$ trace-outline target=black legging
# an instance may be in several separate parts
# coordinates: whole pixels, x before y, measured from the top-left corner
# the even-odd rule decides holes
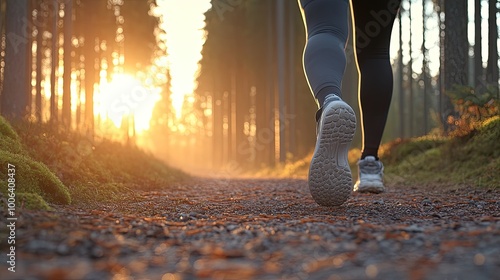
[[[362,137],[363,143],[362,158],[370,155],[378,157],[378,151],[388,114],[393,88],[393,77],[389,54],[390,38],[394,21],[402,0],[351,0],[351,7],[356,36],[355,40],[356,58],[357,65],[360,76],[359,97],[362,120]],[[304,53],[304,69],[311,89],[320,107],[327,94],[333,93],[341,97],[341,85],[346,63],[345,48],[348,36],[348,0],[299,0],[307,30],[307,42]]]

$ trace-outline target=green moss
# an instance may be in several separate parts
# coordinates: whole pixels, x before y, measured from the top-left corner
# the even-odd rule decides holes
[[[420,182],[421,183],[427,183],[433,181],[441,181],[443,173],[435,172],[443,168],[439,166],[441,163],[442,154],[440,148],[433,148],[418,154],[413,154],[401,160],[395,164],[385,164],[385,169],[386,177],[390,179],[394,177],[403,179],[402,181],[410,183]]]
[[[61,181],[68,189],[72,199],[72,203],[83,205],[99,201],[112,201],[123,196],[123,194],[130,194],[132,190],[146,190],[167,188],[174,182],[179,182],[190,178],[184,173],[169,167],[149,154],[132,145],[124,145],[120,143],[102,139],[97,140],[47,124],[21,124],[16,127],[22,142],[31,157],[40,162],[44,163],[59,177]]]
[[[159,189],[168,187],[174,182],[179,182],[190,178],[185,173],[167,166],[155,158],[136,147],[106,140],[95,141],[91,138],[48,124],[36,124],[27,122],[17,123],[14,130],[5,119],[0,117],[0,181],[4,180],[0,188],[0,192],[7,194],[7,163],[13,164],[16,168],[16,193],[22,200],[25,208],[36,209],[50,209],[47,203],[67,204],[71,203],[86,204],[97,202],[112,201],[131,194],[135,190]]]
[[[123,183],[127,182],[133,185],[138,185],[145,189],[148,186],[156,186],[164,184],[170,184],[170,182],[182,180],[189,177],[184,173],[167,166],[153,156],[148,154],[134,146],[124,146],[118,143],[109,141],[104,141],[96,145],[95,150],[92,154],[92,159],[102,164],[103,170],[107,171],[106,177],[116,178],[114,182]]]
[[[18,154],[26,154],[23,148],[19,137],[9,124],[4,118],[0,116],[0,150],[3,150]]]
[[[29,209],[42,209],[46,210],[51,209],[46,202],[56,203],[69,204],[71,200],[67,189],[55,175],[43,164],[32,159],[24,148],[20,137],[4,118],[0,116],[0,175],[3,181],[0,188],[2,193],[7,194],[7,190],[8,186],[7,182],[8,174],[7,167],[9,163],[15,166],[15,173],[16,193],[18,206],[22,206]]]
[[[423,153],[430,149],[432,149],[441,146],[446,140],[442,138],[434,137],[421,137],[404,140],[397,140],[385,145],[382,147],[381,158],[383,158],[385,164],[397,163],[398,162],[414,155],[418,155]]]
[[[16,202],[18,205],[18,207],[20,207],[32,210],[46,210],[48,211],[53,210],[40,195],[33,193],[18,193]]]
[[[6,120],[6,119],[0,116],[0,134],[4,137],[10,138],[14,140],[19,141],[19,137],[12,127],[10,125]]]
[[[16,208],[19,209],[40,210],[44,210],[49,211],[54,210],[47,203],[40,195],[34,193],[30,193],[16,192],[15,194]],[[1,192],[5,197],[5,199],[8,199],[8,194],[5,189],[1,188]],[[7,207],[3,204],[7,201],[5,200],[0,200],[0,207]]]
[[[441,182],[473,185],[479,187],[499,187],[500,177],[500,117],[496,116],[486,121],[482,126],[466,135],[451,138],[445,141],[441,140],[434,144],[430,142],[409,141],[405,143],[391,144],[386,156],[381,158],[386,165],[386,177],[394,179],[398,182],[405,182],[410,184],[421,183],[432,183]],[[415,148],[416,143],[420,143],[419,148]],[[420,149],[423,145],[424,149]]]
[[[78,184],[70,186],[70,191],[72,195],[72,199],[75,204],[84,204],[88,205],[92,203],[101,202],[117,201],[125,195],[130,194],[133,192],[126,184],[120,183],[107,183],[98,185],[94,185],[89,182],[88,184]]]
[[[385,166],[385,178],[388,183],[394,185],[408,185],[415,186],[432,184],[433,185],[466,185],[470,187],[500,188],[500,116],[496,116],[487,120],[480,126],[464,135],[444,138],[432,135],[409,139],[393,141],[382,146],[380,154]],[[273,176],[282,177],[300,174],[306,177],[308,171],[309,161],[313,154],[310,154],[303,160],[277,167],[262,168],[258,174],[265,176]],[[361,154],[360,149],[350,149],[349,154],[349,161],[354,179],[357,180],[357,162]]]
[[[478,134],[469,145],[473,147],[484,156],[490,156],[496,158],[500,156],[500,116],[496,116],[484,122],[482,126],[478,130]]]
[[[11,164],[15,166],[15,172],[16,192],[21,193],[31,193],[39,195],[48,202],[52,203],[69,204],[71,201],[70,195],[67,188],[62,183],[44,164],[37,162],[26,156],[12,153],[7,151],[0,151],[0,166],[4,167],[0,169],[0,176],[3,178],[8,178],[7,169],[7,165]],[[7,185],[5,184],[1,186],[5,190],[7,189]]]

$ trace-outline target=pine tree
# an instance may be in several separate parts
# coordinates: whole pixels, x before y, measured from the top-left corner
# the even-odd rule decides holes
[[[151,6],[154,5],[154,1],[150,0],[145,1],[129,0],[124,0],[123,4],[120,8],[120,14],[123,19],[124,52],[125,62],[124,68],[126,73],[135,74],[138,70],[143,70],[146,66],[151,64],[152,55],[154,52],[156,44],[156,39],[154,33],[155,28],[158,26],[158,18],[154,17],[150,12]],[[121,24],[121,17],[119,20],[119,24]]]
[[[71,84],[72,76],[71,78],[72,68],[72,51],[73,17],[73,0],[68,0],[64,2],[64,15],[63,22],[64,34],[64,57],[63,90],[62,119],[63,125],[67,128],[71,128],[71,118],[72,112],[71,107]]]
[[[2,115],[12,120],[17,121],[21,120],[27,116],[27,109],[29,108],[28,97],[30,93],[30,86],[31,82],[29,72],[30,66],[28,63],[28,57],[31,57],[31,49],[30,42],[31,32],[28,28],[26,20],[29,14],[29,4],[28,0],[17,0],[15,1],[7,1],[6,16],[6,39],[5,62],[5,71],[4,84],[1,99],[1,109]]]
[[[480,84],[484,81],[483,74],[484,70],[482,64],[482,43],[481,30],[482,22],[481,24],[482,19],[481,14],[481,0],[474,0],[474,26],[475,26],[474,30],[475,35],[474,54],[474,71],[476,89],[479,89]]]
[[[446,1],[444,5],[445,19],[444,52],[444,74],[444,85],[445,91],[451,91],[455,85],[466,85],[467,81],[467,67],[468,49],[467,26],[467,20],[463,20],[467,18],[467,0],[454,0],[452,1]],[[442,109],[444,121],[443,122],[445,130],[446,132],[448,130],[447,123],[447,118],[453,114],[453,108],[448,97],[442,96]]]
[[[43,50],[43,43],[44,39],[43,37],[43,33],[46,27],[45,25],[46,21],[46,6],[43,1],[37,1],[37,5],[36,7],[37,11],[36,18],[36,24],[35,24],[37,32],[36,39],[36,43],[37,47],[36,52],[36,84],[35,107],[34,109],[35,117],[38,122],[42,122],[42,86],[41,86],[43,75],[42,69],[43,65],[42,65],[44,53]]]
[[[497,15],[498,11],[497,6],[498,0],[489,0],[489,5],[488,12],[489,10],[488,29],[488,62],[487,66],[486,73],[487,82],[491,84],[498,96],[499,92],[498,87],[499,74],[498,63],[499,59],[498,50],[498,36]]]

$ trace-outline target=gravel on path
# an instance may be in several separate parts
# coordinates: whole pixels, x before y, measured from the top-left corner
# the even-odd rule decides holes
[[[375,195],[354,193],[346,203],[339,207],[328,208],[319,206],[312,200],[305,180],[293,179],[250,179],[232,180],[198,179],[192,182],[161,191],[138,191],[135,196],[116,203],[101,203],[96,206],[56,206],[53,212],[21,210],[16,223],[16,273],[8,271],[8,258],[7,229],[2,225],[0,247],[0,267],[2,279],[156,279],[167,280],[190,279],[477,279],[500,279],[500,189],[409,187],[390,187],[387,192]],[[7,214],[3,208],[0,212],[5,222]]]

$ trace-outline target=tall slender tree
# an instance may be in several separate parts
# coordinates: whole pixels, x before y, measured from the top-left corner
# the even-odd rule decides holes
[[[482,32],[481,28],[482,24],[481,9],[481,0],[474,0],[474,75],[475,77],[474,82],[478,91],[479,87],[484,79],[483,76],[484,69],[482,63],[482,41],[481,32]]]
[[[151,59],[154,52],[156,41],[153,31],[159,24],[158,19],[151,14],[150,9],[154,5],[154,1],[150,0],[135,1],[125,0],[120,8],[120,15],[123,19],[123,21],[119,18],[117,24],[123,24],[125,71],[131,74],[135,73],[151,63]]]
[[[56,72],[58,67],[59,61],[59,30],[58,26],[59,16],[59,9],[60,9],[58,0],[48,0],[52,2],[53,6],[53,10],[51,12],[52,33],[51,48],[51,67],[50,82],[51,86],[50,101],[50,118],[51,122],[56,122],[58,119],[58,103],[56,94],[57,82]]]
[[[492,84],[495,91],[498,97],[499,92],[498,88],[499,74],[498,63],[499,59],[498,50],[498,33],[497,16],[498,10],[497,6],[498,0],[489,0],[488,15],[489,13],[488,24],[488,62],[486,71],[486,75],[488,83]]]
[[[71,128],[71,118],[72,112],[71,107],[71,97],[72,93],[71,90],[72,74],[71,76],[72,68],[72,52],[73,50],[72,45],[73,23],[73,0],[68,0],[64,2],[64,16],[63,21],[64,33],[64,55],[63,59],[64,63],[63,84],[63,88],[62,119],[63,125],[67,128]]]
[[[84,114],[85,122],[84,126],[87,134],[93,135],[95,126],[94,105],[94,88],[100,81],[101,62],[104,58],[102,54],[102,47],[108,42],[114,42],[116,34],[116,18],[109,6],[107,1],[84,0],[80,0],[79,5],[82,16],[76,18],[75,24],[82,30],[83,42],[84,72],[85,106]]]
[[[4,44],[0,44],[0,94],[3,90],[4,75],[5,55],[5,46]],[[5,29],[5,18],[4,3],[3,1],[0,1],[0,34],[4,39]]]
[[[445,91],[451,91],[455,85],[466,85],[467,81],[467,71],[468,49],[467,26],[467,21],[463,19],[467,19],[467,0],[454,0],[452,1],[445,1],[444,5],[445,19],[444,46],[444,74],[444,83]],[[444,121],[443,122],[445,130],[446,132],[448,130],[447,121],[448,117],[453,115],[453,107],[448,97],[442,96],[442,102],[441,102]]]
[[[297,48],[296,43],[295,35],[297,32],[296,24],[299,13],[296,3],[292,1],[286,1],[288,10],[287,14],[288,40],[287,38],[288,54],[287,61],[288,59],[287,88],[287,92],[289,97],[289,101],[286,108],[287,110],[286,115],[295,115],[296,97],[296,73],[297,57],[295,49]],[[295,118],[287,118],[286,120],[288,127],[287,131],[289,132],[288,139],[288,152],[293,155],[296,155],[297,151],[296,145],[297,143],[296,139],[297,135]]]
[[[35,30],[34,25],[35,20],[33,11],[36,4],[34,0],[28,1],[28,16],[25,21],[26,31],[28,35],[26,36],[28,47],[27,65],[26,70],[28,74],[27,74],[29,81],[27,97],[27,102],[26,113],[28,117],[32,117],[32,108],[33,96],[32,94],[33,88],[31,84],[32,80],[32,71],[34,68],[34,54],[31,47],[35,44],[36,39],[33,35]]]
[[[86,19],[86,27],[81,29],[85,31],[84,32],[83,54],[84,56],[84,77],[85,99],[85,127],[88,134],[92,135],[94,130],[94,85],[96,82],[96,43],[96,35],[91,33],[95,26],[96,17],[93,11],[91,1],[84,1],[82,9]],[[83,22],[79,22],[80,26],[84,24]],[[77,18],[78,21],[81,18]]]
[[[402,5],[398,16],[399,36],[398,64],[398,77],[399,89],[398,87],[399,93],[399,137],[404,138],[405,136],[405,127],[406,127],[404,110],[405,106],[404,81],[404,71],[403,66],[404,68],[403,57],[403,27],[402,23],[403,7]]]
[[[423,130],[423,134],[426,134],[428,130],[428,125],[429,109],[430,103],[429,105],[428,88],[429,88],[428,81],[428,73],[427,58],[426,37],[427,28],[426,25],[427,20],[426,7],[426,0],[422,0],[422,44],[421,48],[422,56],[422,76],[423,84],[422,82],[423,90]]]
[[[34,109],[35,117],[38,122],[42,122],[42,85],[43,76],[42,65],[44,53],[43,50],[43,34],[45,27],[45,18],[46,6],[43,1],[37,1],[37,5],[36,7],[37,11],[36,16],[36,23],[35,25],[37,30],[36,39],[36,74],[35,107]]]
[[[12,1],[7,1],[6,14],[6,39],[5,62],[5,74],[4,85],[1,97],[1,107],[2,115],[14,121],[19,121],[27,116],[28,100],[28,94],[30,94],[30,86],[31,82],[29,74],[30,65],[28,63],[28,56],[31,56],[30,38],[31,34],[26,23],[29,13],[29,0],[20,0]]]
[[[409,119],[408,117],[409,125],[409,130],[410,136],[415,136],[414,125],[415,120],[414,115],[414,96],[413,84],[414,86],[413,79],[413,39],[412,41],[413,36],[412,25],[413,27],[412,20],[412,10],[413,1],[409,0],[408,12],[409,26],[409,61],[407,67],[408,86],[409,114]]]

